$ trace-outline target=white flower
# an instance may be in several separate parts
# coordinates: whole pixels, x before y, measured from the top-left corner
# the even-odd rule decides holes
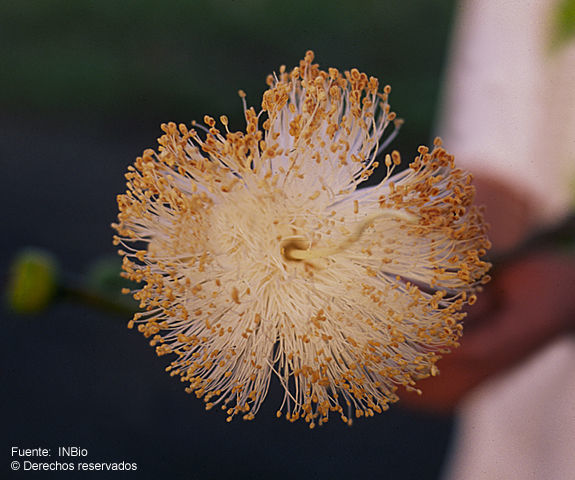
[[[475,301],[474,290],[487,279],[488,264],[479,259],[489,246],[481,216],[472,204],[471,176],[453,167],[453,159],[437,142],[432,152],[423,146],[407,170],[391,175],[400,161],[397,151],[385,156],[386,178],[375,187],[356,189],[376,169],[382,134],[395,117],[388,105],[389,86],[378,92],[378,81],[354,69],[342,75],[335,69],[320,71],[309,51],[298,67],[269,77],[259,114],[244,104],[247,132],[230,133],[226,116],[219,118],[226,132],[217,129],[215,120],[206,116],[202,133],[172,123],[164,125],[158,153],[148,149],[127,172],[128,192],[118,198],[120,211],[115,242],[123,246],[125,276],[146,284],[134,294],[145,310],[131,321],[156,347],[157,353],[177,355],[168,370],[188,384],[187,390],[206,400],[206,408],[221,407],[230,420],[239,413],[252,420],[266,395],[272,377],[276,377],[286,392],[278,412],[293,421],[303,417],[311,426],[326,421],[330,412],[336,412],[345,420],[386,410],[400,384],[412,389],[416,380],[437,373],[435,363],[448,348],[456,345],[461,332],[462,305]]]

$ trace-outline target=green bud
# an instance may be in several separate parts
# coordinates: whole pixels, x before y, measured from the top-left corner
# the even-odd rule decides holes
[[[58,285],[58,264],[54,257],[49,253],[40,249],[32,248],[27,248],[16,255],[10,267],[6,296],[8,307],[13,311],[20,314],[36,314],[46,309],[51,303],[57,293]]]
[[[90,289],[113,298],[126,298],[121,292],[123,288],[136,288],[135,284],[124,278],[120,275],[122,271],[122,261],[116,256],[108,256],[95,260],[89,267],[86,275],[87,285]]]
[[[127,311],[136,311],[138,305],[136,301],[129,295],[122,293],[125,289],[132,290],[141,288],[136,284],[121,276],[122,268],[122,261],[116,256],[106,256],[98,259],[91,263],[87,271],[85,284],[86,292],[90,292],[95,297],[99,297],[99,307],[115,310],[123,309]]]

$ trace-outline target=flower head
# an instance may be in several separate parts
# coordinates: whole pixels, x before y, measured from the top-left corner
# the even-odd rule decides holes
[[[384,156],[385,179],[375,187],[357,188],[376,169],[385,128],[399,125],[388,104],[389,86],[379,92],[378,80],[357,71],[320,70],[309,51],[298,67],[269,77],[260,112],[247,107],[243,92],[246,132],[229,132],[227,118],[204,117],[205,126],[190,130],[183,125],[165,124],[157,152],[147,149],[127,172],[127,193],[118,197],[120,211],[115,242],[123,247],[125,276],[145,284],[134,295],[144,310],[131,320],[156,348],[158,355],[176,355],[168,370],[188,385],[187,390],[206,400],[206,408],[219,407],[227,412],[229,421],[237,414],[252,420],[265,397],[273,376],[286,390],[277,414],[293,421],[303,417],[312,427],[335,412],[346,422],[387,409],[400,384],[413,389],[417,380],[437,373],[436,360],[459,341],[463,306],[474,301],[474,292],[485,279],[489,265],[480,259],[489,245],[482,217],[472,202],[474,193],[470,175],[454,167],[453,159],[437,140],[431,152],[425,146],[405,171],[393,173],[401,161],[397,151]]]

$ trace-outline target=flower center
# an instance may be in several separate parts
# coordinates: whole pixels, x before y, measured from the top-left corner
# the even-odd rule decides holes
[[[306,250],[312,246],[314,226],[316,216],[304,213],[302,209],[289,204],[287,199],[280,192],[255,195],[245,190],[232,193],[234,198],[224,204],[213,207],[210,217],[211,230],[209,235],[211,246],[219,261],[235,269],[245,266],[252,270],[257,267],[267,271],[274,265],[279,269],[284,270],[286,261],[293,265],[293,261],[302,260],[293,256],[288,252]]]
[[[301,261],[304,259],[299,257],[301,256],[301,252],[309,251],[308,244],[303,237],[299,236],[293,236],[282,239],[280,243],[280,250],[282,255],[285,260],[290,261]]]

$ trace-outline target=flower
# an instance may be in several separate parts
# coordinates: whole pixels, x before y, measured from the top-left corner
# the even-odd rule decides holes
[[[156,347],[157,355],[176,354],[167,371],[179,377],[210,408],[217,407],[227,411],[228,421],[238,414],[253,420],[275,376],[286,392],[277,414],[293,421],[303,417],[311,428],[326,421],[333,411],[350,424],[352,416],[372,416],[397,400],[398,385],[413,389],[417,380],[437,373],[436,361],[459,341],[463,306],[476,298],[474,293],[487,279],[488,264],[480,259],[489,246],[481,214],[472,203],[474,193],[470,175],[458,169],[438,139],[432,151],[423,146],[408,169],[393,174],[401,160],[398,151],[383,157],[387,175],[379,185],[357,189],[378,165],[377,156],[400,125],[388,104],[389,86],[378,92],[378,80],[353,69],[343,74],[336,69],[320,70],[311,51],[290,73],[282,65],[278,75],[269,75],[260,113],[248,107],[242,91],[247,132],[229,132],[227,117],[220,117],[224,133],[212,117],[204,117],[205,126],[192,129],[172,123],[163,125],[158,151],[146,150],[127,171],[127,192],[117,198],[120,212],[115,243],[122,245],[124,275],[145,285],[133,293],[143,310],[131,321]],[[396,127],[381,146],[380,141],[390,123]]]

